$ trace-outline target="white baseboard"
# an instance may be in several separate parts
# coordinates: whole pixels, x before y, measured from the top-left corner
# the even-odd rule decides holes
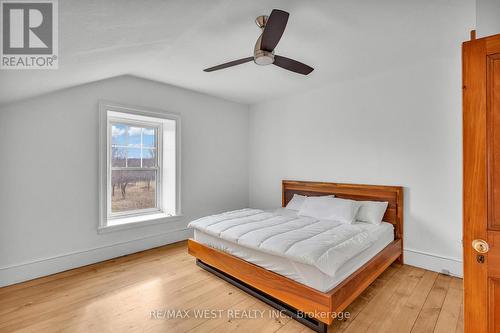
[[[180,229],[174,231],[127,241],[90,249],[60,255],[52,257],[39,259],[32,261],[4,267],[0,267],[0,287],[9,285],[56,273],[121,256],[176,242],[187,239],[192,236],[192,229]]]
[[[9,285],[60,272],[94,263],[141,251],[167,244],[187,239],[192,236],[192,230],[188,229],[181,229],[175,231],[113,244],[101,247],[74,252],[5,267],[0,267],[0,287]],[[461,260],[410,249],[404,249],[405,264],[422,268],[459,277],[463,277],[463,268]]]
[[[446,257],[424,252],[410,249],[404,249],[404,260],[405,264],[422,268],[433,271],[458,277],[463,277],[463,261],[455,258]]]

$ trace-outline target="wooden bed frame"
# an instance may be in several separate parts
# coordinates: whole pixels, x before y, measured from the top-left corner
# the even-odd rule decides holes
[[[395,240],[381,251],[369,261],[334,288],[327,292],[322,292],[223,252],[199,243],[192,239],[188,240],[188,252],[197,258],[198,265],[277,308],[284,311],[296,319],[319,332],[326,332],[327,328],[335,319],[335,315],[342,311],[374,281],[386,268],[394,262],[403,263],[403,188],[398,186],[362,185],[317,182],[295,181],[283,180],[282,185],[282,204],[284,208],[295,194],[314,196],[333,194],[337,197],[358,200],[385,201],[389,202],[384,221],[394,224]]]

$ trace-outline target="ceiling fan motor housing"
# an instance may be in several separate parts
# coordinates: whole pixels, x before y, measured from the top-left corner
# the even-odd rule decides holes
[[[262,33],[258,39],[255,45],[254,52],[254,62],[258,65],[264,66],[265,65],[271,65],[274,61],[274,52],[270,52],[262,49],[261,45],[262,37]],[[263,32],[268,19],[268,15],[262,15],[257,17],[255,21],[258,26]]]

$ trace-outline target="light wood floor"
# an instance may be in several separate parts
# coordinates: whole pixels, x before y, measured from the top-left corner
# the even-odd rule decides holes
[[[0,332],[188,332],[312,332],[291,318],[273,318],[268,315],[258,319],[229,319],[227,310],[232,309],[233,318],[238,310],[259,310],[269,314],[270,307],[196,266],[193,258],[186,253],[186,243],[182,242],[61,273],[0,289]],[[351,315],[351,319],[344,321],[336,321],[331,332],[462,332],[462,280],[409,266],[394,266],[387,269],[347,310]],[[150,319],[153,310],[190,310],[191,319]],[[226,310],[221,317],[213,320],[194,318],[194,309]]]

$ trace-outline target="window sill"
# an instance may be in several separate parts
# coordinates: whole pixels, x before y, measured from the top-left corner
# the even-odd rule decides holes
[[[107,221],[107,226],[98,226],[98,233],[104,233],[128,229],[135,228],[164,223],[181,220],[182,215],[177,215],[173,216],[163,213],[157,213],[153,214],[129,217],[113,219]]]

